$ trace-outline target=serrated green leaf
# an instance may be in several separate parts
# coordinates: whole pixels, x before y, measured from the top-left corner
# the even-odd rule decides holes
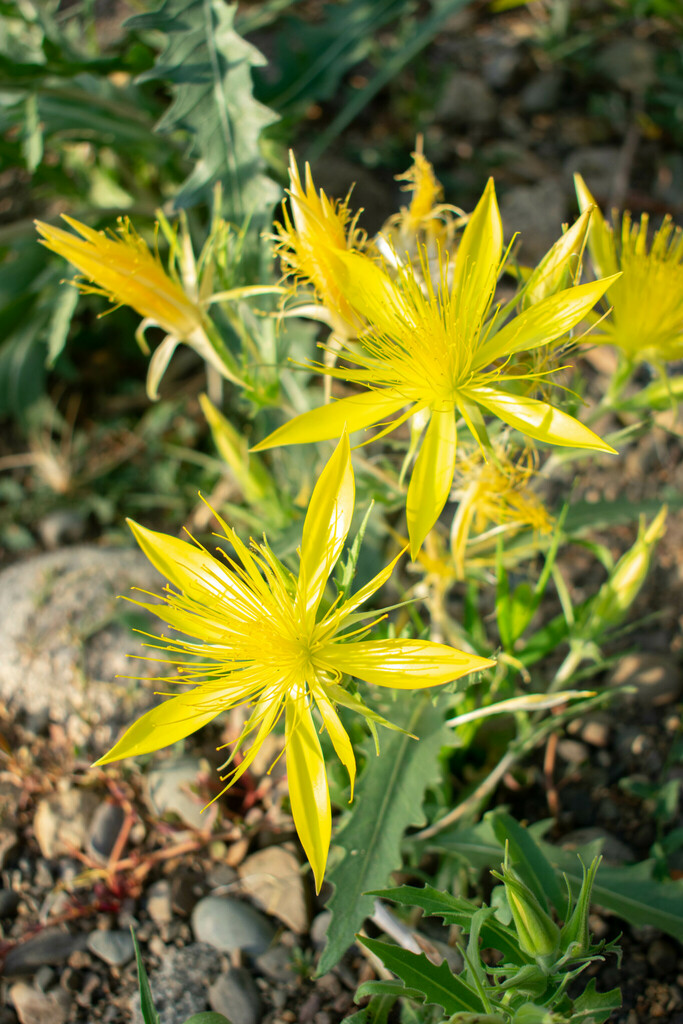
[[[335,888],[327,906],[332,915],[327,934],[327,943],[320,960],[317,974],[322,975],[333,967],[351,944],[365,917],[372,913],[373,899],[363,893],[385,883],[391,871],[401,866],[400,844],[406,827],[423,824],[422,800],[427,787],[438,782],[440,774],[438,761],[441,749],[453,739],[443,723],[444,713],[427,698],[420,696],[396,705],[397,714],[391,715],[395,722],[418,739],[402,733],[394,733],[382,738],[380,756],[371,754],[358,786],[358,792],[350,815],[334,841],[343,850],[343,857],[326,878]]]
[[[141,1010],[144,1022],[144,1024],[160,1024],[160,1019],[153,1002],[152,995],[137,938],[134,930],[131,926],[131,934],[133,939],[138,976],[138,983],[140,994]]]
[[[175,196],[176,208],[186,208],[208,198],[214,185],[221,181],[227,205],[223,213],[227,219],[241,225],[248,219],[269,215],[280,194],[278,187],[266,176],[258,140],[263,129],[277,120],[277,115],[253,99],[252,69],[266,62],[258,50],[239,36],[233,26],[237,4],[225,4],[217,0],[167,0],[159,10],[129,18],[125,25],[135,30],[159,30],[166,34],[166,46],[153,68],[139,77],[138,82],[161,79],[171,84],[174,100],[157,125],[155,130],[166,133],[184,130],[192,137],[188,154],[196,165]]]
[[[429,961],[423,952],[419,955],[394,945],[363,937],[359,941],[379,958],[387,968],[399,976],[410,989],[422,992],[426,1003],[441,1006],[448,1016],[461,1011],[482,1012],[484,1008],[478,994],[458,976],[453,974],[445,960],[438,967]]]
[[[593,902],[637,926],[650,925],[668,933],[683,942],[683,880],[660,882],[653,877],[655,861],[649,860],[626,867],[613,867],[601,865],[593,890]],[[496,838],[490,818],[471,828],[446,831],[429,843],[446,851],[455,852],[474,868],[496,867],[501,858],[503,847]],[[575,852],[561,849],[537,838],[539,848],[555,870],[560,885],[565,874],[575,895],[580,890],[583,874],[578,854],[587,862],[600,852],[600,843],[592,844]]]
[[[596,979],[591,979],[583,993],[573,1001],[572,1012],[572,1024],[579,1024],[583,1021],[587,1024],[603,1024],[607,1021],[613,1011],[619,1009],[622,1004],[621,992],[618,988],[602,993],[596,992]]]
[[[469,900],[436,889],[429,885],[420,888],[404,885],[399,887],[371,892],[366,894],[387,899],[407,907],[419,907],[429,916],[440,916],[446,924],[459,926],[466,934],[470,932],[471,918],[479,908]],[[489,919],[481,925],[480,935],[483,947],[495,949],[503,953],[506,962],[523,964],[532,962],[532,958],[525,955],[519,948],[514,931],[508,928],[495,919]]]

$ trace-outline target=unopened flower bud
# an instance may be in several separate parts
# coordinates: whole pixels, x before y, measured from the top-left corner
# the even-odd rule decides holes
[[[640,521],[638,536],[632,548],[618,561],[609,578],[603,585],[591,605],[587,625],[588,634],[594,635],[606,627],[617,625],[621,621],[639,593],[649,569],[652,552],[656,543],[663,534],[668,507],[664,506],[647,529],[643,516]]]
[[[517,931],[520,949],[524,952],[537,958],[548,958],[558,951],[560,931],[558,926],[541,906],[531,890],[504,865],[502,875],[493,872],[494,876],[503,881],[508,902]]]
[[[517,1009],[512,1020],[512,1024],[551,1024],[564,1019],[551,1012],[545,1007],[529,1003]]]

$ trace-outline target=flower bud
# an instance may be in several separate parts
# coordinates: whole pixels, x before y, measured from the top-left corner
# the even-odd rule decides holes
[[[554,1014],[545,1007],[530,1003],[522,1006],[517,1009],[512,1020],[512,1024],[553,1024],[565,1019]]]
[[[581,956],[589,951],[590,943],[588,920],[592,891],[597,871],[602,858],[596,856],[588,869],[582,863],[583,877],[581,888],[574,909],[560,932],[560,945],[563,952],[569,952],[574,956]]]
[[[520,949],[524,952],[537,958],[549,958],[558,951],[560,931],[557,925],[540,905],[532,891],[504,865],[502,875],[493,872],[494,876],[503,881],[508,902],[516,928]]]
[[[668,507],[663,506],[651,524],[646,529],[644,517],[641,517],[637,539],[632,548],[618,561],[609,578],[603,585],[591,604],[586,628],[589,635],[595,635],[606,627],[617,625],[623,618],[637,596],[647,575],[654,546],[663,534]]]

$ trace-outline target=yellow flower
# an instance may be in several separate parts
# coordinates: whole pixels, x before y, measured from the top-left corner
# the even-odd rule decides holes
[[[240,561],[216,559],[202,548],[130,523],[137,540],[150,561],[178,588],[166,590],[165,605],[144,605],[172,628],[192,639],[166,639],[168,649],[181,655],[179,681],[191,689],[166,701],[139,719],[97,764],[153,751],[190,735],[223,711],[244,703],[252,709],[231,755],[241,752],[242,760],[226,777],[228,787],[247,770],[270,731],[284,714],[289,792],[294,823],[320,889],[331,835],[331,809],[324,761],[313,713],[315,709],[349,775],[353,792],[355,761],[352,745],[334,707],[347,706],[374,721],[385,722],[342,686],[345,673],[374,685],[410,689],[438,685],[494,664],[490,661],[426,640],[358,639],[369,627],[349,629],[373,614],[356,612],[390,577],[397,558],[358,592],[320,612],[327,581],[349,532],[354,503],[354,482],[348,438],[345,433],[316,484],[304,522],[298,579],[277,560],[266,543],[248,549],[221,519],[221,524]]]
[[[327,254],[339,290],[366,326],[358,345],[342,346],[341,353],[349,367],[316,366],[317,371],[364,386],[363,392],[300,415],[271,434],[254,449],[337,438],[346,425],[350,432],[381,423],[406,410],[385,428],[387,432],[419,411],[429,420],[407,492],[407,521],[413,558],[446,503],[453,480],[456,451],[456,417],[461,417],[476,439],[487,442],[483,415],[489,412],[524,434],[548,443],[606,451],[614,450],[576,419],[547,403],[499,386],[507,383],[514,387],[525,375],[506,371],[507,360],[517,353],[555,344],[586,316],[613,279],[567,288],[550,294],[511,318],[520,296],[505,307],[492,309],[498,277],[504,262],[502,224],[491,180],[464,230],[452,267],[446,263],[435,285],[426,272],[421,283],[410,266],[398,266],[393,277],[364,254],[339,250]]]
[[[294,155],[290,154],[290,188],[288,192],[292,216],[283,204],[283,224],[277,224],[276,251],[286,274],[312,285],[320,304],[316,312],[318,318],[325,319],[337,334],[344,336],[352,333],[358,321],[340,286],[336,272],[335,251],[340,250],[353,250],[363,247],[365,240],[364,233],[357,228],[357,216],[352,216],[347,202],[332,202],[322,189],[317,193],[314,185],[309,164],[305,165],[305,189],[302,183]],[[304,307],[310,316],[314,314],[309,307]]]
[[[42,244],[73,264],[90,283],[77,282],[82,291],[103,295],[116,305],[129,305],[144,318],[135,336],[144,352],[149,351],[143,336],[149,326],[159,326],[167,335],[151,356],[147,380],[147,392],[153,400],[158,398],[158,385],[175,350],[181,342],[188,344],[224,377],[238,384],[243,383],[236,373],[234,360],[203,308],[213,301],[237,299],[245,296],[280,291],[272,286],[254,286],[234,289],[197,300],[189,293],[197,291],[197,268],[185,238],[180,246],[192,281],[185,287],[165,271],[158,256],[152,252],[127,219],[119,219],[118,235],[95,230],[68,216],[63,218],[81,237],[54,226],[36,221]]]
[[[528,486],[536,470],[533,451],[527,451],[514,461],[502,447],[495,447],[489,459],[485,461],[479,449],[470,457],[460,461],[457,474],[461,481],[458,506],[451,528],[451,550],[458,578],[464,578],[466,545],[472,529],[481,534],[490,523],[513,531],[526,526],[537,532],[546,533],[552,528],[552,518],[539,498]]]
[[[649,219],[645,213],[637,224],[633,222],[630,213],[624,212],[620,227],[615,217],[614,227],[606,223],[599,210],[594,209],[588,241],[593,266],[597,275],[612,274],[621,271],[621,276],[609,286],[605,298],[612,311],[591,335],[591,341],[614,344],[620,348],[631,361],[669,361],[683,358],[683,229],[674,226],[668,215],[653,237],[648,251],[647,239]],[[596,202],[579,174],[574,176],[580,208],[584,209]]]
[[[432,165],[423,154],[422,137],[418,135],[417,148],[412,154],[413,164],[407,171],[397,177],[397,181],[405,181],[404,190],[412,192],[410,204],[402,208],[386,222],[376,242],[378,249],[391,261],[395,253],[402,260],[406,255],[419,275],[422,271],[424,262],[419,247],[425,246],[430,268],[440,266],[452,245],[456,228],[466,220],[463,212],[443,203],[443,187],[436,177]],[[390,240],[390,246],[385,246],[384,237]]]
[[[120,220],[118,229],[119,237],[97,231],[70,217],[62,217],[81,237],[37,220],[36,225],[45,246],[63,257],[77,268],[92,285],[81,285],[83,290],[103,295],[116,305],[129,305],[143,317],[179,339],[187,340],[204,327],[204,319],[201,308],[189,298],[181,286],[166,273],[158,257],[152,254],[144,240],[139,236],[128,220]]]

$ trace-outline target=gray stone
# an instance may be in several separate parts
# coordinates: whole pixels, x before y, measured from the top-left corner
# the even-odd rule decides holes
[[[330,911],[322,911],[312,920],[310,931],[310,935],[311,941],[316,949],[322,949],[326,943],[327,939],[327,932],[332,915]]]
[[[44,964],[36,973],[33,980],[34,987],[45,993],[51,988],[55,981],[55,971],[50,967]]]
[[[683,692],[683,672],[674,660],[667,656],[651,653],[634,653],[622,657],[609,675],[608,686],[627,686],[635,688],[635,693],[626,698],[636,705],[660,707],[677,701]]]
[[[642,94],[656,82],[657,73],[656,68],[657,50],[650,42],[623,37],[609,43],[598,56],[596,62],[598,69],[624,91]]]
[[[220,975],[209,990],[209,1002],[213,1010],[226,1016],[231,1024],[257,1024],[261,1016],[261,1000],[254,982],[248,971],[242,968],[232,968],[226,973]]]
[[[467,72],[457,71],[450,76],[446,83],[436,108],[436,119],[454,125],[484,125],[494,120],[499,102],[484,80],[478,76]]]
[[[68,995],[65,991],[58,989],[47,994],[23,982],[18,982],[11,986],[9,994],[21,1024],[65,1024],[69,1016],[70,1002]]]
[[[159,1015],[161,1024],[184,1024],[188,1017],[206,1010],[208,1001],[208,991],[221,968],[221,956],[216,950],[202,943],[192,943],[182,948],[166,948],[159,968],[149,973],[150,985],[156,1009]],[[144,1024],[140,1006],[140,996],[136,993],[131,997],[129,1008],[133,1024]]]
[[[536,75],[525,85],[520,94],[520,107],[526,114],[534,114],[554,111],[557,107],[562,88],[563,76],[555,69],[541,72]]]
[[[31,974],[44,965],[62,965],[74,952],[85,949],[87,944],[87,935],[81,934],[71,935],[56,928],[45,928],[36,937],[18,945],[11,949],[4,962],[4,973],[9,976]]]
[[[564,186],[557,180],[549,178],[533,185],[522,185],[514,187],[504,194],[501,200],[500,207],[506,238],[511,237],[516,231],[521,233],[520,258],[534,264],[544,255],[561,235],[562,224],[566,217],[566,206],[567,198]]]
[[[85,843],[89,825],[99,802],[94,793],[74,787],[70,787],[62,791],[41,800],[38,805],[33,823],[34,833],[42,854],[49,860],[82,849]]]
[[[84,539],[87,529],[87,517],[82,511],[75,509],[57,509],[49,512],[38,521],[37,528],[38,534],[44,546],[51,551],[55,550],[65,544],[73,544]]]
[[[117,839],[121,830],[125,817],[123,809],[120,805],[106,801],[97,808],[90,824],[87,842],[87,850],[93,858],[103,863],[107,861],[114,848]]]
[[[573,175],[578,172],[583,176],[589,189],[598,203],[604,207],[609,204],[614,182],[615,175],[620,164],[620,152],[618,148],[606,146],[587,146],[576,149],[567,159],[563,168],[568,188],[573,190]]]
[[[113,966],[122,966],[132,960],[134,955],[134,943],[130,932],[97,930],[88,935],[88,949],[105,962]]]
[[[589,753],[586,745],[575,740],[569,739],[563,739],[558,742],[557,751],[559,755],[567,764],[577,766],[584,763],[588,759]]]
[[[599,841],[601,845],[601,851],[606,865],[618,865],[628,862],[632,862],[637,859],[634,853],[628,845],[601,827],[595,826],[575,830],[565,835],[560,844],[563,849],[574,850],[591,843]]]
[[[210,896],[201,900],[194,909],[191,920],[194,934],[199,942],[206,943],[223,952],[230,952],[240,950],[255,956],[262,954],[270,946],[275,934],[275,929],[261,913],[246,903],[224,897]]]
[[[173,917],[173,914],[170,883],[166,880],[162,879],[153,884],[147,891],[146,896],[146,904],[148,913],[157,926],[162,926],[170,923]]]
[[[306,933],[308,926],[308,916],[305,891],[299,862],[295,855],[281,846],[272,846],[259,851],[246,858],[238,868],[242,891],[246,893],[261,909],[280,920],[292,931],[298,934]]]
[[[0,888],[0,919],[5,918],[11,918],[15,916],[20,900],[19,894],[11,889]]]
[[[215,815],[215,808],[210,808],[202,814],[206,802],[196,794],[197,778],[201,770],[199,763],[196,759],[183,757],[177,760],[164,762],[161,768],[148,773],[144,780],[146,795],[152,808],[157,815],[162,816],[167,813],[174,813],[187,825],[198,830],[206,830]]]
[[[648,962],[658,976],[670,974],[676,971],[678,963],[678,952],[674,945],[666,939],[662,938],[657,938],[650,945],[647,952],[647,958]]]
[[[41,715],[47,710],[52,720],[66,725],[70,738],[85,742],[93,752],[104,752],[135,715],[156,702],[152,689],[131,678],[168,674],[161,664],[128,657],[127,652],[140,651],[140,643],[122,621],[122,615],[131,608],[116,600],[118,595],[130,593],[131,586],[161,590],[162,579],[141,553],[131,550],[110,550],[89,546],[78,546],[34,557],[5,569],[0,576],[0,700],[6,702],[12,712],[21,711],[28,715]]]
[[[285,984],[294,980],[295,976],[292,961],[291,951],[282,944],[273,946],[260,956],[256,958],[256,965],[261,973],[271,981]]]

